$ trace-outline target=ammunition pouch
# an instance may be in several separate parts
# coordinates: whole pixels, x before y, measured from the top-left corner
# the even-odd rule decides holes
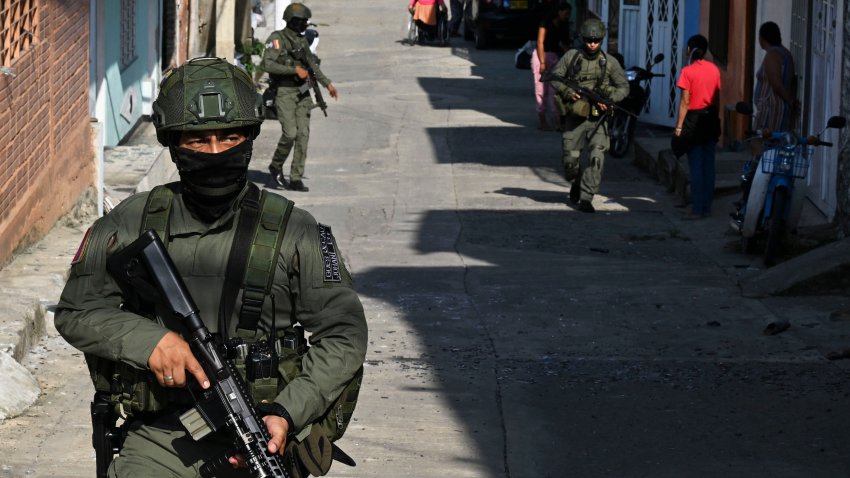
[[[190,405],[194,402],[189,392],[183,389],[167,389],[160,386],[150,371],[138,369],[127,364],[115,362],[85,353],[85,358],[95,390],[106,397],[120,416],[127,418],[142,413],[156,413],[172,410],[177,406]]]
[[[590,115],[591,111],[591,106],[589,102],[583,99],[579,99],[571,103],[570,108],[570,113],[575,116],[579,117],[586,118]]]

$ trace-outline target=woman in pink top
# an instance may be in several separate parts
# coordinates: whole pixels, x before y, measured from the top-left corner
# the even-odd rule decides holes
[[[710,216],[715,182],[715,149],[720,133],[719,107],[719,95],[721,82],[719,69],[714,64],[703,59],[708,47],[708,40],[702,35],[697,34],[688,39],[687,50],[690,57],[690,64],[683,68],[677,84],[681,92],[677,123],[672,144],[677,157],[687,152],[689,166],[692,209],[683,219],[700,219]]]

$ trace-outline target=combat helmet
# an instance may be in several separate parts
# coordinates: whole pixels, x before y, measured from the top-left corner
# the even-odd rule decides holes
[[[290,3],[285,9],[283,15],[283,20],[289,23],[292,19],[296,18],[300,18],[304,20],[309,20],[312,16],[310,9],[301,3]]]
[[[156,129],[159,142],[165,146],[169,146],[172,138],[172,133],[178,132],[236,128],[246,128],[248,137],[252,139],[258,135],[264,118],[254,83],[245,71],[221,58],[195,58],[176,68],[167,71],[161,81],[159,94],[153,105],[152,121]]]
[[[580,33],[583,38],[603,39],[606,34],[606,28],[603,22],[596,18],[590,18],[583,22],[580,29]]]

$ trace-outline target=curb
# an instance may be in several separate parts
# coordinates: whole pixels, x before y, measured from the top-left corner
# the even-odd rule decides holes
[[[6,267],[0,270],[0,289],[11,298],[0,316],[0,421],[20,415],[36,402],[41,392],[38,381],[21,363],[31,349],[47,334],[47,316],[51,311],[49,305],[57,301],[67,279],[68,265],[81,237],[80,229],[95,219],[91,215],[81,221],[77,209],[86,209],[85,204],[91,197],[83,195],[72,210],[61,218],[43,238],[15,256]],[[156,185],[173,180],[179,176],[167,148],[141,145],[114,148],[107,153],[108,159],[105,190],[120,197],[112,198],[105,197],[103,202],[122,199],[132,193],[149,190]]]

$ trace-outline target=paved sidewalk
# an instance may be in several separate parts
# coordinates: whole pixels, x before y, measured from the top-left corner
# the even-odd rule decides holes
[[[39,386],[33,375],[18,363],[40,338],[52,330],[52,312],[66,280],[69,265],[86,230],[96,216],[96,193],[90,191],[83,196],[74,210],[59,220],[43,239],[16,255],[12,261],[0,271],[0,294],[4,299],[4,307],[0,308],[0,420],[23,412],[38,398]],[[157,143],[150,123],[143,123],[126,145],[105,150],[105,194],[107,203],[116,204],[134,192],[148,189],[157,183],[173,180],[176,174],[167,151]]]

